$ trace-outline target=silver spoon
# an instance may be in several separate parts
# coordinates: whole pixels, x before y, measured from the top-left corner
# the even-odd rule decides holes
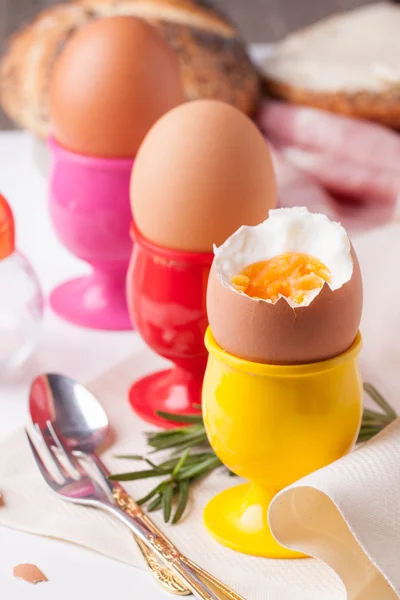
[[[85,454],[96,467],[111,494],[121,493],[122,499],[127,497],[121,485],[108,479],[109,471],[97,454],[100,449],[106,445],[110,435],[110,428],[108,418],[103,408],[95,396],[81,384],[66,376],[51,373],[38,376],[32,383],[29,398],[29,409],[32,422],[39,425],[45,433],[48,420],[61,436],[69,449]],[[139,540],[135,538],[153,575],[165,590],[176,595],[187,595],[191,593],[181,581],[175,577],[169,569],[161,564],[150,550]],[[232,600],[237,600],[241,597],[224,584],[205,571],[196,566],[198,570],[198,576],[216,588],[216,592],[221,592],[221,598],[228,598]],[[155,534],[166,539],[164,535],[144,513],[140,516],[150,530],[151,528]],[[136,504],[132,502],[134,510],[139,509]]]

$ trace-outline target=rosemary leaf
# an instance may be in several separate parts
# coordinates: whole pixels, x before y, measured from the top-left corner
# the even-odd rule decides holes
[[[363,423],[361,426],[360,432],[361,431],[368,431],[372,430],[372,431],[381,429],[381,426],[370,423],[372,424],[367,424]]]
[[[207,443],[207,438],[205,432],[201,434],[199,434],[194,438],[192,438],[185,443],[182,444],[174,450],[174,454],[175,454],[184,450],[188,448],[190,449],[194,447],[195,446],[202,446],[206,441]]]
[[[364,389],[373,400],[380,406],[387,416],[392,418],[392,420],[397,418],[397,414],[394,410],[378,391],[372,384],[368,383],[364,383]]]
[[[160,473],[154,469],[149,470],[144,470],[125,473],[110,475],[108,477],[109,480],[114,481],[130,481],[148,478],[160,476]]]
[[[364,408],[363,415],[363,423],[366,422],[371,419],[374,420],[383,420],[388,422],[389,424],[392,420],[392,418],[386,414],[379,412],[374,411],[366,408]]]
[[[189,454],[185,462],[185,465],[193,464],[206,457],[215,456],[211,449],[207,452]],[[177,456],[173,458],[160,463],[158,466],[165,469],[169,470],[173,470],[181,458]]]
[[[149,437],[148,441],[148,445],[153,448],[158,449],[166,449],[177,446],[182,442],[186,442],[187,436],[184,436],[178,432],[178,433],[173,436],[169,437]]]
[[[172,510],[172,505],[174,489],[174,482],[169,482],[163,491],[162,500],[163,516],[165,523],[168,523],[170,519]]]
[[[190,452],[190,448],[188,448],[183,454],[173,469],[172,474],[172,478],[176,477],[176,476],[184,465],[187,460],[188,457]]]
[[[145,496],[135,502],[139,505],[143,505],[150,500],[156,495],[161,493],[164,489],[168,483],[168,480],[167,482],[163,482],[159,484],[154,488],[147,494]]]
[[[144,460],[144,457],[141,455],[131,454],[133,455],[115,455],[115,458],[126,460],[135,460],[140,461]]]
[[[148,512],[152,512],[159,509],[161,507],[162,503],[162,496],[160,493],[149,505],[147,509]]]
[[[170,430],[154,432],[148,432],[144,434],[148,440],[154,441],[166,439],[171,437],[175,437],[185,435],[189,427],[182,427],[178,429],[176,428]]]
[[[171,413],[161,411],[157,411],[157,415],[171,422],[182,423],[190,423],[194,424],[196,423],[203,424],[203,419],[201,414],[185,415],[178,415]]]
[[[207,472],[212,468],[219,466],[220,462],[216,456],[206,459],[198,464],[185,468],[182,468],[180,472],[176,478],[179,481],[192,478],[196,476],[202,475]]]
[[[179,483],[179,488],[178,502],[176,510],[174,516],[172,520],[172,524],[176,524],[181,518],[184,512],[188,502],[189,495],[190,481],[188,480],[184,480]]]
[[[157,465],[153,462],[147,458],[142,459],[153,469],[156,470],[159,475],[164,475],[169,473],[169,470],[164,469],[161,465]]]
[[[196,444],[199,437],[200,436],[204,438],[206,437],[204,427],[198,425],[187,429],[184,435],[178,432],[175,436],[167,437],[157,436],[149,437],[148,442],[149,446],[157,450],[162,450],[174,447],[179,448],[177,447],[187,446],[191,440]]]

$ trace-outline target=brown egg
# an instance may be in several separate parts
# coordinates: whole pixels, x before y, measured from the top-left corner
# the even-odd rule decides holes
[[[362,282],[358,260],[344,230],[339,224],[331,222],[326,216],[309,213],[306,209],[293,208],[271,211],[269,220],[255,228],[243,228],[230,237],[222,247],[217,249],[210,274],[207,293],[207,310],[210,327],[216,342],[227,352],[237,357],[256,362],[271,364],[293,364],[310,363],[331,358],[347,350],[352,344],[358,332],[362,310]],[[331,282],[322,284],[321,288],[306,290],[300,301],[289,299],[280,294],[278,299],[270,300],[250,296],[232,283],[239,280],[235,276],[246,266],[281,255],[286,252],[304,254],[315,257],[329,268]]]
[[[50,86],[50,110],[54,137],[62,145],[72,151],[88,155],[107,157],[133,157],[147,132],[157,119],[172,108],[185,101],[178,58],[157,31],[144,21],[128,16],[102,18],[94,21],[73,35],[57,62]]]
[[[212,252],[213,244],[220,244],[240,226],[258,224],[267,217],[269,209],[276,205],[276,183],[270,153],[264,138],[252,121],[236,108],[216,100],[197,100],[178,107],[166,114],[155,124],[146,137],[137,155],[131,179],[131,201],[133,215],[137,226],[145,238],[160,246],[185,251]]]

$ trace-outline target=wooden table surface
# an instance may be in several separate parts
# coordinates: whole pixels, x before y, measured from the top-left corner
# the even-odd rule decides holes
[[[335,12],[353,8],[363,4],[372,3],[373,0],[207,0],[211,3],[222,9],[234,19],[239,26],[245,38],[252,42],[263,42],[279,40],[289,32],[312,23],[317,20]],[[35,16],[40,10],[53,4],[59,3],[63,0],[0,0],[0,52],[3,52],[9,35]],[[12,126],[0,112],[0,129]]]

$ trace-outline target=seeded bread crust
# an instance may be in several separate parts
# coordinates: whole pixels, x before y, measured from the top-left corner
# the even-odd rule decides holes
[[[301,105],[305,105],[316,108],[357,118],[371,120],[395,129],[400,129],[400,87],[394,86],[385,92],[377,93],[362,91],[353,94],[341,92],[333,93],[322,93],[304,89],[274,80],[265,78],[265,90],[273,97]]]
[[[73,3],[55,6],[39,14],[37,18],[12,37],[0,67],[0,100],[4,110],[13,121],[42,138],[47,137],[50,129],[48,104],[49,86],[55,62],[69,39],[75,32],[93,19],[116,15],[127,15],[136,16],[149,22],[158,29],[180,58],[184,87],[188,99],[213,98],[229,102],[250,116],[256,111],[260,96],[260,77],[256,68],[251,62],[237,30],[230,22],[213,10],[196,4],[191,0],[80,0]]]

